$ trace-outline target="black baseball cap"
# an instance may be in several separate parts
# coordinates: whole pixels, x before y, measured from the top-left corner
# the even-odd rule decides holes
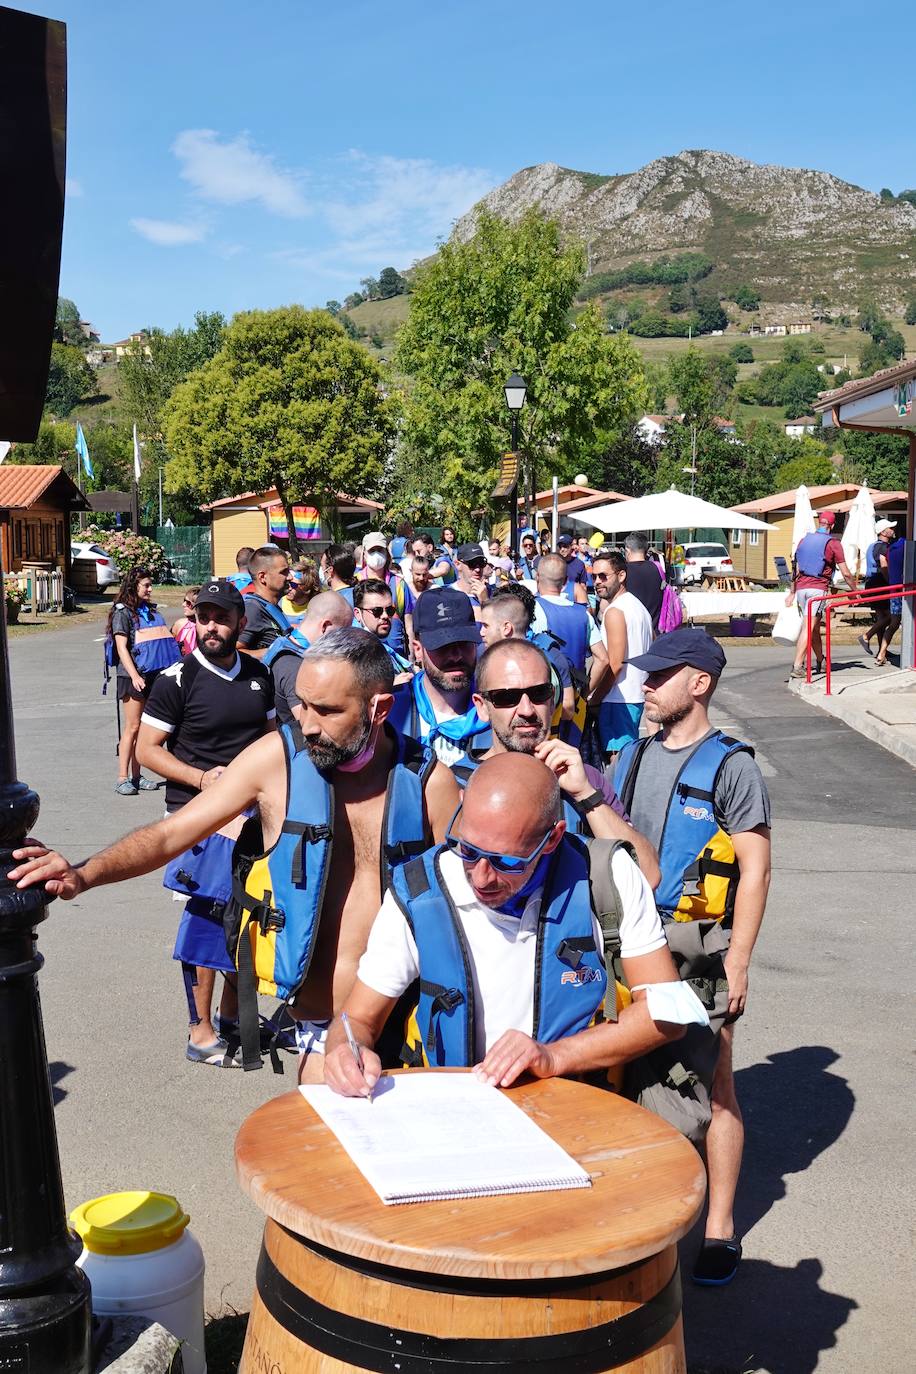
[[[704,630],[682,627],[657,637],[648,652],[626,660],[629,664],[648,673],[663,671],[677,666],[688,665],[706,672],[718,678],[726,665],[726,657],[720,645]]]
[[[416,600],[413,612],[413,631],[423,647],[434,650],[449,643],[460,642],[479,643],[480,631],[474,616],[472,603],[467,595],[458,589],[445,587],[426,589]]]
[[[486,562],[488,555],[484,553],[480,543],[466,543],[458,546],[457,555],[459,561],[469,564],[476,561]]]
[[[238,589],[230,581],[223,579],[215,579],[201,586],[197,598],[197,605],[208,604],[215,605],[223,609],[234,611],[240,615],[244,615],[245,611],[244,599]]]

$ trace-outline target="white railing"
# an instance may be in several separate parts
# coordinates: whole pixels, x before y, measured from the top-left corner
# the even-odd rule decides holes
[[[61,569],[42,569],[33,567],[19,572],[6,575],[6,583],[18,585],[22,598],[22,611],[34,614],[43,613],[62,614],[64,605],[64,577]]]

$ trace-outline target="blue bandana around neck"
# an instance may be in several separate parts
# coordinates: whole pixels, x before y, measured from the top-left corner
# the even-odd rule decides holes
[[[494,909],[500,913],[520,920],[531,896],[545,883],[551,854],[543,854],[539,860],[533,872],[523,886],[502,905]]]
[[[462,743],[485,730],[489,729],[489,724],[481,720],[473,703],[463,715],[438,721],[428,696],[425,684],[425,673],[421,673],[414,678],[411,685],[417,710],[422,720],[429,725],[430,731],[424,743],[431,746],[437,737],[441,736],[454,743]]]
[[[303,652],[311,647],[310,642],[301,632],[296,626],[293,626],[286,636],[295,646],[301,647]]]

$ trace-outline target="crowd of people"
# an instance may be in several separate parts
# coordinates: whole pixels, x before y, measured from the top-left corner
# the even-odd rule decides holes
[[[523,530],[517,559],[497,541],[461,542],[447,525],[438,539],[407,527],[324,548],[319,563],[291,562],[276,544],[238,551],[236,573],[196,588],[170,630],[151,601],[151,580],[140,570],[127,579],[110,618],[107,653],[124,713],[117,792],[126,796],[165,778],[166,815],[78,864],[28,840],[10,877],[22,887],[41,881],[63,898],[164,867],[164,884],[182,905],[174,956],[182,968],[189,1010],[188,1060],[220,1068],[260,1066],[262,1052],[295,1045],[301,1081],[324,1081],[340,1093],[369,1095],[385,1066],[466,1066],[489,1083],[509,1086],[521,1075],[577,1075],[656,1110],[705,1151],[710,1182],[706,1236],[693,1268],[696,1282],[721,1285],[735,1276],[742,1251],[732,1216],[744,1138],[732,1072],[733,1026],[746,1008],[750,962],[765,907],[769,877],[770,800],[750,747],[712,727],[708,708],[726,663],[722,648],[704,631],[663,625],[665,582],[643,536],[632,533],[621,548]],[[276,997],[290,1019],[259,1017],[258,992]],[[355,1057],[340,1016],[344,1011],[360,1048]]]

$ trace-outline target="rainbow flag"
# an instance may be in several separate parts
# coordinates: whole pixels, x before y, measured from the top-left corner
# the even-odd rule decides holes
[[[314,507],[298,505],[293,507],[294,528],[297,540],[302,541],[320,539],[322,535],[322,524],[319,511]],[[288,523],[281,503],[268,507],[268,518],[269,536],[271,540],[289,538]]]

